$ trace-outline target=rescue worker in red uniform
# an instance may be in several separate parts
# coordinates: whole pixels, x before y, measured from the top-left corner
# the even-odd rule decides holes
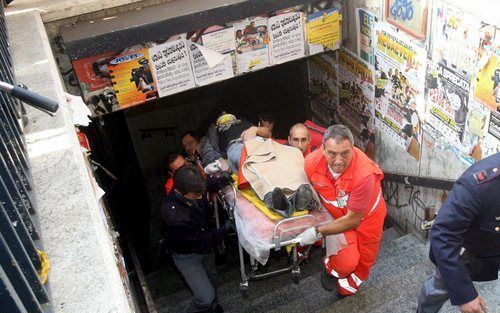
[[[337,289],[341,296],[348,296],[356,293],[364,281],[368,278],[370,270],[376,260],[382,235],[384,221],[387,209],[382,193],[380,182],[383,178],[383,171],[359,149],[353,146],[353,136],[350,130],[344,125],[333,125],[328,128],[324,134],[322,148],[312,152],[305,158],[305,171],[313,187],[318,193],[323,204],[334,218],[332,222],[316,227],[309,228],[298,236],[301,240],[301,245],[311,244],[325,236],[343,233],[348,244],[335,255],[324,258],[325,271],[321,273],[321,282],[324,289],[331,291]]]

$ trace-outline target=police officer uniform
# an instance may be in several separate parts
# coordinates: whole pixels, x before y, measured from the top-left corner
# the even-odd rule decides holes
[[[214,250],[216,246],[230,229],[228,224],[216,229],[213,220],[213,208],[205,196],[200,200],[188,200],[174,190],[168,194],[162,205],[161,215],[166,227],[166,243],[172,254],[173,261],[193,293],[193,298],[185,312],[223,312],[217,302],[216,287],[216,272]]]
[[[422,286],[417,312],[423,313],[438,312],[449,297],[452,305],[462,305],[475,299],[479,295],[471,281],[489,281],[497,279],[500,263],[500,202],[499,198],[500,186],[500,152],[477,162],[461,175],[454,185],[451,192],[442,206],[431,231],[431,240],[430,259],[436,266],[436,271]],[[461,255],[462,246],[465,250]]]

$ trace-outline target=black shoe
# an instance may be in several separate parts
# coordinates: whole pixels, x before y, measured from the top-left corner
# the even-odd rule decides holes
[[[322,272],[321,270],[320,280],[322,288],[326,290],[327,291],[336,291],[337,289],[337,278],[333,276],[332,276],[323,268]]]
[[[296,211],[302,211],[310,208],[311,205],[313,201],[313,192],[310,185],[306,184],[301,184],[303,185],[300,185],[295,194],[293,200],[293,206]]]
[[[271,208],[279,214],[284,217],[289,217],[293,214],[293,209],[289,201],[281,188],[277,187],[273,190],[272,195],[272,201],[273,207]]]

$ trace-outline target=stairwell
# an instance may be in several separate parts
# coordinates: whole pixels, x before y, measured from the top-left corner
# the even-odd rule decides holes
[[[314,250],[310,263],[302,265],[301,280],[298,286],[293,285],[290,274],[286,274],[259,281],[250,281],[248,298],[244,299],[239,290],[240,276],[237,255],[229,255],[227,261],[218,265],[219,283],[218,295],[220,303],[226,312],[269,312],[273,313],[288,312],[358,312],[362,313],[415,312],[419,293],[423,282],[434,271],[434,266],[428,259],[429,244],[421,242],[414,234],[403,234],[394,228],[385,229],[377,262],[373,268],[370,276],[357,295],[338,300],[333,294],[323,290],[320,284],[321,249]],[[173,268],[151,273],[148,277],[148,283],[154,296],[157,308],[160,313],[181,312],[188,305],[190,297],[189,290],[184,285]],[[477,289],[487,301],[490,313],[500,313],[500,281],[476,284]],[[287,257],[278,255],[272,259],[268,270],[286,265]],[[459,312],[458,307],[452,307],[448,301],[440,312]]]

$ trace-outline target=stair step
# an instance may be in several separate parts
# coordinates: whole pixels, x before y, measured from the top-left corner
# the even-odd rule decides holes
[[[433,267],[431,263],[426,261],[413,266],[398,275],[385,280],[372,288],[361,289],[357,295],[343,299],[329,308],[319,311],[324,313],[328,312],[332,313],[341,312],[378,313],[397,312],[402,313],[409,312],[415,312],[419,293],[422,284],[426,277],[433,271]]]
[[[286,274],[270,278],[260,281],[250,281],[249,286],[249,298],[243,300],[239,291],[239,285],[240,279],[239,272],[239,268],[231,270],[232,274],[230,276],[234,279],[229,279],[224,283],[219,284],[219,297],[221,304],[227,312],[244,312],[267,311],[301,298],[296,295],[297,292],[305,296],[310,292],[314,293],[316,302],[316,294],[322,294],[321,303],[334,300],[330,293],[326,292],[320,287],[319,280],[319,273],[322,268],[320,251],[316,250],[310,263],[302,267],[301,281],[298,287],[293,286],[290,278],[290,274]],[[386,253],[389,258],[398,255],[419,244],[423,246],[417,239],[412,238],[401,240],[403,238],[399,232],[392,227],[384,231],[379,258],[382,261]],[[165,312],[175,312],[188,305],[190,296],[189,291],[184,286],[182,291],[155,299],[158,309]],[[281,268],[287,264],[282,261],[277,265]],[[219,269],[219,276],[228,275]],[[395,262],[390,262],[394,264],[395,268],[399,268]]]
[[[421,243],[412,235],[407,235],[398,239],[397,242],[393,242],[393,246],[392,253],[386,253],[380,257],[372,269],[370,276],[363,285],[357,297],[361,294],[363,290],[369,290],[375,288],[382,282],[393,277],[397,276],[406,271],[411,267],[426,261],[426,247]],[[301,280],[299,287],[309,291],[302,296],[307,297],[308,301],[303,301],[301,297],[297,297],[297,300],[291,302],[270,312],[313,312],[335,306],[334,301],[333,294],[323,290],[320,284],[319,277],[319,273],[304,284]],[[383,243],[383,248],[388,246],[387,243]]]

